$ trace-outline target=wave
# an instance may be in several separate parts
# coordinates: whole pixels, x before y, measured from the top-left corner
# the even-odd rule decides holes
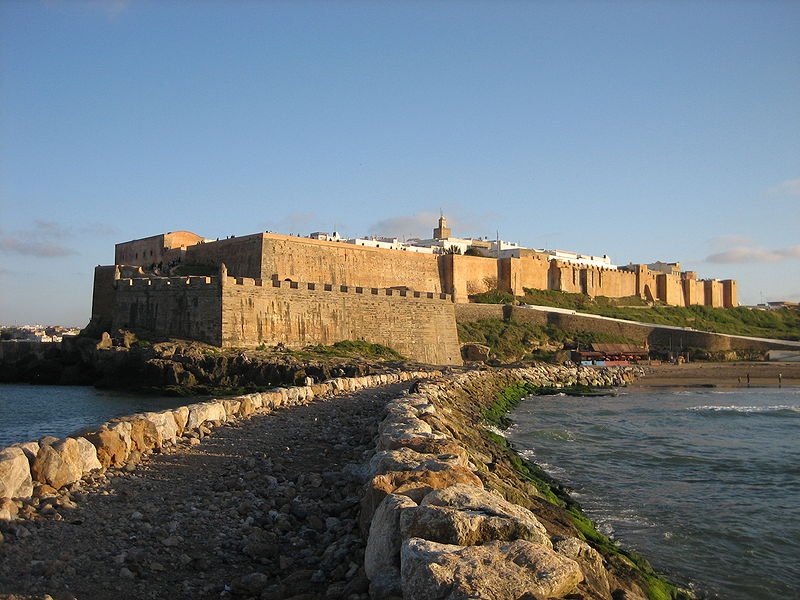
[[[781,413],[796,414],[800,413],[800,405],[777,405],[755,406],[719,405],[702,405],[698,406],[688,407],[687,410],[696,412],[715,413],[741,413],[745,414],[756,413]]]

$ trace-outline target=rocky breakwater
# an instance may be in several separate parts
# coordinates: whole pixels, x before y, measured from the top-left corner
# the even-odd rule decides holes
[[[361,523],[367,537],[365,568],[372,598],[402,598],[409,600],[600,598],[609,600],[684,597],[682,592],[659,577],[640,559],[636,560],[598,533],[563,491],[536,476],[535,468],[524,463],[486,429],[485,416],[499,406],[503,408],[536,389],[579,385],[622,386],[641,373],[633,368],[590,369],[541,366],[533,368],[473,371],[417,384],[411,393],[388,404],[385,418],[380,425],[375,454],[370,464],[371,476],[362,502]]]
[[[275,388],[267,391],[191,404],[170,410],[143,413],[112,420],[104,424],[95,431],[63,439],[47,436],[39,440],[15,444],[0,451],[0,523],[46,516],[59,520],[63,519],[60,509],[75,507],[72,493],[83,489],[83,483],[91,484],[103,479],[106,469],[119,469],[130,472],[151,455],[171,452],[196,445],[215,428],[260,414],[266,414],[278,408],[309,404],[316,399],[437,375],[438,371],[403,371],[349,378],[342,377],[311,385]],[[17,528],[5,526],[6,531],[14,534]]]

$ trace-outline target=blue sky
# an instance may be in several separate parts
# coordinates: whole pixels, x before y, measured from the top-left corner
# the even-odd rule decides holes
[[[182,228],[213,238],[271,230],[297,234],[336,228],[344,234],[429,235],[441,207],[459,235],[495,235],[527,245],[609,255],[618,263],[676,260],[705,277],[738,278],[742,303],[800,297],[800,2],[282,2],[13,1],[0,2],[0,323],[40,322],[85,325],[90,313],[93,266],[113,262],[113,243]]]

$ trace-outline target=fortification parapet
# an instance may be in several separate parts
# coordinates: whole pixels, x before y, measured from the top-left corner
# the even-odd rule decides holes
[[[387,296],[392,297],[452,302],[451,294],[432,292],[424,292],[408,289],[386,288],[379,288],[359,286],[337,285],[328,283],[306,282],[283,280],[274,277],[268,281],[267,287],[277,288],[283,290],[315,291],[334,292],[343,294],[360,295]],[[265,287],[265,281],[260,279],[237,277],[228,277],[224,280],[226,285],[245,287]]]
[[[171,277],[149,277],[123,278],[115,279],[113,284],[115,288],[134,288],[139,289],[143,288],[160,289],[166,289],[179,288],[183,286],[194,287],[202,287],[216,285],[218,284],[219,279],[215,277],[203,276],[175,276]]]

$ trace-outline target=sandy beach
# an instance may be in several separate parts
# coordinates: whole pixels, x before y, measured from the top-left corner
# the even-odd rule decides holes
[[[800,363],[760,362],[728,362],[724,363],[697,362],[680,365],[667,364],[646,366],[647,375],[633,382],[630,387],[635,388],[662,387],[722,387],[731,388],[748,386],[747,376],[750,375],[750,387],[778,387],[780,374],[783,387],[800,386]]]

